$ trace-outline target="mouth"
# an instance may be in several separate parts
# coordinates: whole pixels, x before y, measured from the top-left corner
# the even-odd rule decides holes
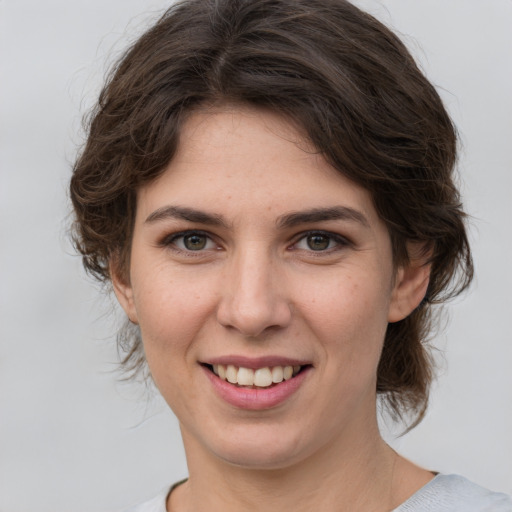
[[[232,364],[209,364],[203,363],[202,365],[221,380],[230,383],[236,387],[248,389],[266,389],[274,387],[285,381],[291,380],[311,366],[310,364],[302,365],[285,365],[267,366],[256,368],[249,368]]]
[[[313,368],[313,363],[284,357],[276,357],[272,356],[256,358],[232,355],[217,358],[199,363],[217,396],[235,408],[254,411],[270,410],[288,403],[308,379],[308,375]]]

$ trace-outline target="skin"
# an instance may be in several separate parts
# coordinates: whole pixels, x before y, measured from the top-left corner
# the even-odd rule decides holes
[[[387,324],[404,318],[422,301],[428,283],[429,267],[414,259],[408,267],[394,268],[389,233],[376,212],[368,192],[341,175],[309,147],[299,130],[277,114],[247,107],[229,106],[193,113],[183,127],[179,149],[163,174],[138,192],[128,281],[113,267],[115,292],[129,319],[140,326],[152,378],[180,422],[189,468],[190,479],[171,494],[167,510],[184,511],[276,510],[280,509],[385,511],[395,507],[432,478],[432,474],[397,456],[381,439],[376,422],[376,373]],[[308,363],[309,369],[296,392],[277,406],[257,411],[232,406],[217,394],[201,363],[230,355],[290,357]],[[329,207],[344,213],[340,218],[305,218],[286,223],[292,213],[317,211]],[[189,210],[208,215],[190,217]]]

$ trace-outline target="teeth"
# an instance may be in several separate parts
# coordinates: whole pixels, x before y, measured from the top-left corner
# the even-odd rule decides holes
[[[241,367],[240,367],[238,371],[237,383],[240,385],[245,386],[249,386],[254,385],[254,370]]]
[[[284,380],[289,380],[293,375],[293,367],[289,366],[285,366],[283,370],[283,374]]]
[[[228,365],[226,369],[226,380],[232,384],[236,384],[237,382],[238,372],[235,366],[231,365]]]
[[[258,387],[266,387],[270,386],[273,382],[271,370],[267,367],[258,369],[254,373],[254,385]]]
[[[283,367],[279,366],[277,366],[272,368],[272,380],[274,383],[278,383],[282,382],[284,378],[283,373]]]
[[[219,364],[213,366],[213,372],[223,380],[227,380],[228,382],[242,386],[268,387],[275,383],[279,383],[284,380],[288,380],[300,371],[301,366],[286,366],[264,367],[255,370],[243,367],[237,367],[233,365],[225,365]]]

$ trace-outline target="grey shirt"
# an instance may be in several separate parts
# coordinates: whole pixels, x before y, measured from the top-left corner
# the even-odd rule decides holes
[[[493,492],[471,482],[462,476],[439,474],[401,505],[391,512],[512,512],[512,498],[506,494]],[[167,489],[156,497],[149,501],[128,510],[125,512],[166,512],[166,498],[170,491]]]
[[[392,512],[512,512],[512,498],[506,494],[493,492],[474,483],[459,475],[449,475],[439,474],[396,509]]]

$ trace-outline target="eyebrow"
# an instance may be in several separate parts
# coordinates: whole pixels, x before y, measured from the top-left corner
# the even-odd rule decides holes
[[[277,227],[281,229],[294,227],[298,225],[316,223],[324,221],[339,220],[356,222],[367,228],[371,227],[368,221],[362,212],[353,208],[344,206],[334,206],[336,207],[319,208],[315,208],[308,210],[288,213],[279,217],[276,222]],[[179,206],[164,206],[154,211],[146,218],[145,223],[151,224],[166,219],[172,219],[185,220],[190,222],[227,228],[229,227],[228,222],[220,215],[209,213],[192,208]]]
[[[316,223],[324,221],[336,220],[340,220],[356,222],[367,228],[371,227],[369,222],[363,213],[353,208],[342,206],[334,206],[336,207],[316,208],[310,210],[294,212],[282,216],[278,219],[277,224],[279,228],[288,228],[303,224]]]
[[[166,206],[158,209],[153,212],[146,218],[145,222],[150,224],[159,221],[167,219],[172,219],[185,220],[191,222],[214,226],[228,227],[227,222],[219,215],[209,213],[191,208],[178,206]]]

